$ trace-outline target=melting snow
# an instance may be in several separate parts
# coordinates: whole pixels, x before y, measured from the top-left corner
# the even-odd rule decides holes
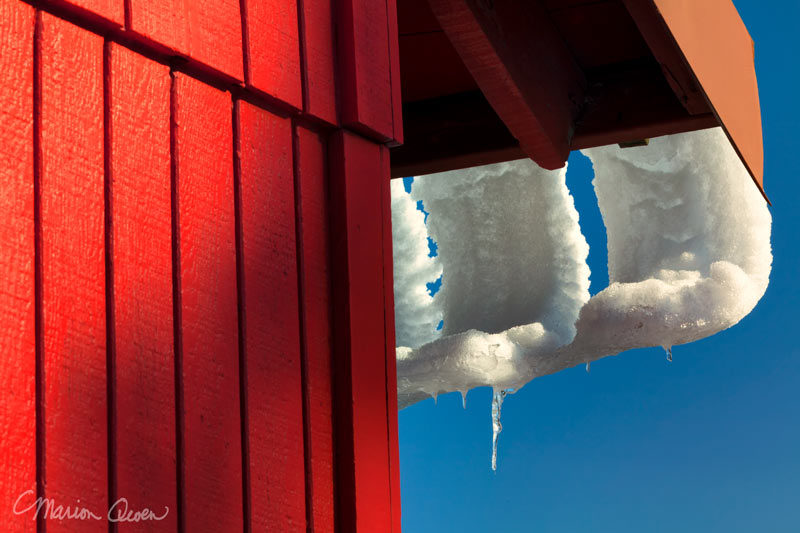
[[[736,324],[752,310],[767,288],[771,265],[771,217],[766,204],[722,131],[718,128],[653,139],[646,148],[603,147],[585,151],[595,166],[594,186],[608,235],[609,286],[589,300],[588,247],[581,233],[573,201],[565,185],[565,170],[547,171],[526,160],[414,178],[410,196],[397,179],[392,186],[399,403],[401,407],[440,393],[491,385],[497,392],[521,387],[535,377],[585,363],[632,348],[677,345],[703,338]],[[431,298],[425,285],[442,275],[441,290]],[[438,256],[429,258],[428,235],[438,244]],[[499,432],[500,401],[498,395],[495,434]],[[420,200],[429,218],[415,208]]]

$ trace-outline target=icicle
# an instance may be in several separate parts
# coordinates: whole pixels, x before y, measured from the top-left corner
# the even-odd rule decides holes
[[[469,392],[466,390],[461,390],[460,393],[461,393],[462,401],[462,408],[465,409],[466,409],[467,394]]]
[[[431,394],[431,395],[434,400],[434,404],[437,405],[438,405],[438,391]]]
[[[665,350],[666,354],[667,361],[671,363],[673,360],[672,351],[672,347],[670,346],[663,346],[664,350]]]
[[[491,467],[494,472],[497,468],[497,445],[499,434],[502,430],[502,425],[500,420],[501,416],[501,409],[504,398],[507,394],[507,390],[496,390],[495,388],[492,401],[492,427],[493,429],[492,444]]]
[[[586,366],[585,368],[587,373],[590,373],[590,368],[591,362],[589,361],[586,362]]]

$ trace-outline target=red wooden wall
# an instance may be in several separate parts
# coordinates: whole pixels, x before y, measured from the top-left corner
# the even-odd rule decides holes
[[[0,531],[282,531],[400,532],[388,145],[402,142],[395,0],[0,0],[0,386]],[[148,509],[164,520],[108,522],[108,509],[116,502],[126,502],[131,513]]]

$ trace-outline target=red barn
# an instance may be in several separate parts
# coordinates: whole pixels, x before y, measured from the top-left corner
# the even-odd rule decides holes
[[[400,531],[400,513],[389,178],[528,156],[547,168],[562,166],[570,149],[616,143],[722,124],[761,186],[760,119],[750,40],[730,1],[630,0],[578,1],[399,0],[372,0],[0,0],[0,328],[2,471],[0,478],[0,529],[7,531]],[[710,13],[719,19],[711,39],[704,30]]]

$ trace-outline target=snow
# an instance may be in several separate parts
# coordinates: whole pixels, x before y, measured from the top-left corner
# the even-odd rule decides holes
[[[441,289],[430,302],[420,297],[411,298],[395,310],[398,334],[398,364],[403,370],[399,389],[430,395],[488,384],[509,387],[519,386],[519,376],[529,374],[530,354],[547,354],[572,340],[579,311],[589,299],[588,247],[578,225],[578,215],[565,183],[565,169],[547,172],[528,159],[414,178],[410,203],[403,203],[403,188],[393,188],[393,201],[404,213],[394,235],[396,256],[411,248],[409,241],[425,242],[428,234],[437,243],[442,275]],[[431,312],[432,308],[440,310],[444,325],[441,339],[418,347],[403,342],[408,337],[406,323]],[[403,260],[420,268],[395,267],[395,295],[405,297],[398,288],[406,286],[417,288],[436,278],[432,274],[423,275],[422,249],[418,247]],[[418,215],[412,225],[407,211],[420,200],[429,214],[426,226]]]
[[[405,191],[402,180],[396,179],[391,182],[391,196],[395,309],[396,340],[398,345],[414,348],[438,338],[441,332],[436,329],[442,318],[441,308],[428,291],[426,284],[438,278],[443,271],[437,257],[429,257],[426,228],[423,213],[417,209],[416,203]]]
[[[488,385],[498,390],[518,389],[534,378],[638,347],[661,346],[666,348],[704,338],[734,325],[752,310],[767,288],[771,266],[771,217],[766,204],[720,128],[651,139],[650,146],[634,148],[603,147],[585,151],[595,166],[594,186],[608,235],[609,286],[589,300],[586,243],[580,232],[578,217],[564,181],[565,171],[546,171],[527,160],[419,177],[413,182],[410,206],[420,199],[430,214],[426,224],[406,213],[393,238],[420,254],[423,248],[411,244],[419,238],[427,254],[427,232],[438,244],[439,259],[425,264],[409,255],[403,269],[395,268],[396,300],[402,287],[417,287],[434,279],[442,266],[442,287],[434,298],[412,297],[396,308],[397,324],[415,324],[405,331],[427,332],[441,320],[445,321],[441,336],[398,332],[398,394],[401,407],[435,394]],[[393,188],[393,207],[403,205],[401,188]]]

